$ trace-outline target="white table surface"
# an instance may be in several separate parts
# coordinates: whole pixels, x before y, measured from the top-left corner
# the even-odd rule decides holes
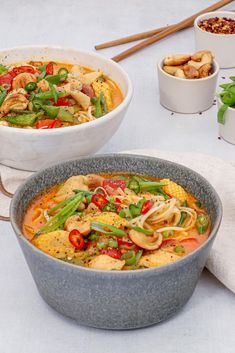
[[[72,321],[63,317],[47,306],[39,296],[10,225],[0,221],[0,353],[92,353],[96,352],[125,353],[161,352],[166,353],[230,353],[235,352],[235,296],[206,271],[202,275],[194,294],[183,310],[173,318],[161,324],[148,328],[131,331],[106,331],[78,326]],[[213,3],[214,1],[196,0],[187,1],[177,0],[117,0],[81,1],[57,0],[38,1],[28,0],[0,1],[0,48],[32,44],[51,44],[92,50],[95,43],[173,23]],[[134,97],[126,118],[119,130],[107,145],[102,148],[102,152],[110,152],[143,148],[154,148],[163,150],[190,151],[211,154],[229,160],[235,159],[235,146],[218,139],[215,106],[201,115],[173,115],[159,104],[155,64],[161,57],[170,52],[189,52],[194,50],[194,36],[191,28],[160,42],[121,62],[122,67],[129,73],[134,85]],[[128,45],[101,51],[105,56],[110,57],[127,47]],[[223,70],[220,75],[220,81],[224,81],[223,77],[229,77],[235,70]],[[235,1],[225,8],[235,9]]]

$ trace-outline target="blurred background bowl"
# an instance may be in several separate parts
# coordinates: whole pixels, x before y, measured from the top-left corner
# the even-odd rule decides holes
[[[121,124],[131,100],[133,91],[131,82],[127,73],[115,62],[102,56],[92,52],[86,52],[74,49],[55,47],[22,47],[3,50],[0,51],[0,63],[7,65],[14,63],[29,61],[56,61],[74,64],[79,64],[96,69],[101,69],[107,75],[117,82],[123,93],[124,99],[122,103],[103,117],[93,121],[78,125],[63,128],[42,130],[32,129],[24,129],[5,126],[0,126],[0,139],[1,143],[0,156],[0,163],[12,167],[24,170],[34,171],[51,164],[93,154],[99,150],[113,135]]]

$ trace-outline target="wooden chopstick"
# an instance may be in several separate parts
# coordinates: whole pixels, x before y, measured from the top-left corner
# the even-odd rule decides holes
[[[166,25],[168,26],[158,28],[151,30],[142,32],[124,37],[114,40],[95,45],[95,49],[98,50],[120,45],[135,41],[136,41],[148,38],[163,31],[164,30],[172,26],[173,25]],[[192,20],[188,27],[192,27],[194,22]],[[231,12],[235,12],[235,10],[228,10]]]
[[[169,26],[158,33],[153,35],[134,46],[128,49],[113,57],[112,60],[118,62],[128,57],[138,51],[172,34],[177,32],[182,29],[189,27],[192,22],[196,19],[196,17],[206,12],[210,12],[215,10],[228,4],[234,0],[221,0],[219,1],[203,10],[202,10],[195,14],[176,24]]]

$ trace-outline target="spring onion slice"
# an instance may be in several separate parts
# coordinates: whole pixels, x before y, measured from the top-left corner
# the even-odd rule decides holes
[[[105,234],[110,235],[119,236],[121,237],[126,236],[126,232],[114,226],[100,222],[91,222],[91,229],[99,232]],[[108,229],[110,230],[107,230]]]

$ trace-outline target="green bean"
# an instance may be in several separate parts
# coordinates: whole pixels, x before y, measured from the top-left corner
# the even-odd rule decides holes
[[[16,116],[9,116],[5,117],[5,120],[10,123],[15,125],[26,126],[33,126],[35,123],[38,117],[42,115],[42,113],[33,113],[29,114],[24,114]]]
[[[0,107],[2,105],[7,95],[7,90],[4,90],[0,95]]]
[[[106,114],[108,113],[108,110],[105,96],[103,92],[104,91],[101,91],[100,96],[100,100],[102,107],[103,113]]]

